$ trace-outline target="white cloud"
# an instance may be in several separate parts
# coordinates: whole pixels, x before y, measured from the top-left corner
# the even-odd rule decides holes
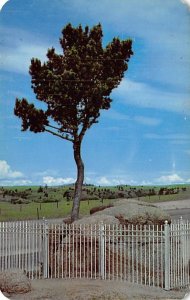
[[[134,180],[130,177],[124,174],[125,175],[120,175],[116,177],[115,177],[111,175],[106,175],[98,177],[90,178],[86,179],[85,183],[90,183],[101,186],[110,186],[123,185],[142,186],[163,185],[177,184],[186,183],[190,183],[190,179],[184,179],[189,177],[185,176],[183,178],[176,173],[173,173],[168,175],[163,175],[158,178],[156,178],[153,176],[144,176],[145,179],[141,178],[143,177],[137,179],[138,175],[135,176],[137,180]]]
[[[1,160],[0,163],[0,179],[13,179],[20,178],[24,176],[22,172],[13,170],[11,168],[5,160]]]
[[[181,0],[182,3],[188,6],[189,10],[190,8],[190,0]]]
[[[118,178],[109,178],[105,176],[101,176],[103,177],[96,178],[94,181],[96,185],[105,186],[112,186],[126,184],[126,181],[124,179]]]
[[[180,183],[184,182],[184,179],[179,176],[179,175],[175,173],[175,174],[168,175],[164,175],[155,180],[157,183],[162,184],[171,184]]]
[[[118,179],[114,179],[113,176],[105,175],[95,176],[97,175],[96,173],[94,174],[91,175],[93,176],[85,177],[84,183],[97,185],[104,186],[111,186],[121,184],[123,183],[120,183],[124,181]]]
[[[173,134],[161,135],[152,133],[148,133],[143,136],[148,139],[160,140],[164,139],[162,140],[168,140],[172,142],[174,141],[177,142],[177,141],[180,142],[189,142],[190,140],[190,136],[187,134],[182,134],[178,133],[180,134],[175,133],[177,134]]]
[[[83,0],[78,1],[70,0],[68,6],[71,12],[75,10],[80,19],[86,12],[96,24],[98,19],[102,23],[105,36],[111,32],[113,33],[113,36],[118,36],[123,39],[130,37],[133,39],[134,51],[134,59],[139,62],[136,76],[147,81],[155,81],[163,84],[163,86],[171,85],[175,88],[180,86],[182,90],[188,89],[189,83],[188,79],[190,74],[189,67],[189,20],[187,15],[181,8],[180,0],[168,0],[163,2],[162,0],[153,1],[149,0],[143,1],[135,0],[131,1],[101,0],[96,0],[96,6],[93,1]],[[63,10],[62,1],[57,1],[59,4],[59,11]],[[132,68],[129,62],[129,70]]]
[[[22,172],[16,170],[12,170],[11,166],[4,160],[0,160],[0,185],[3,186],[13,186],[18,185],[19,186],[27,185],[31,185],[32,183],[32,181],[26,178]]]
[[[133,105],[139,107],[147,108],[151,108],[182,113],[190,114],[190,103],[188,94],[178,93],[174,93],[154,88],[147,84],[141,82],[137,82],[124,78],[118,88],[113,91],[112,96],[118,99],[123,103],[127,105]]]
[[[145,140],[146,139],[155,140],[163,140],[171,144],[172,145],[186,145],[188,146],[190,142],[190,136],[187,134],[180,133],[172,134],[163,134],[163,135],[151,133],[148,133],[144,135]],[[182,151],[189,155],[190,153],[190,151],[186,150],[188,151]]]
[[[42,37],[38,36],[34,36],[29,32],[15,28],[7,28],[1,27],[0,32],[1,37],[3,42],[0,46],[0,69],[10,71],[21,73],[28,74],[29,67],[31,62],[31,58],[36,57],[43,61],[47,60],[46,54],[48,48],[51,48],[51,42],[49,45],[47,41],[44,41]]]
[[[19,179],[15,180],[4,180],[0,181],[1,186],[24,186],[31,185],[32,183],[32,181],[31,180],[23,179]]]
[[[130,118],[127,114],[119,112],[113,109],[111,109],[108,114],[107,111],[102,111],[102,116],[107,118],[115,120],[119,120],[122,121],[120,120],[129,121],[130,119]]]
[[[1,50],[1,54],[0,67],[2,70],[13,71],[21,73],[28,73],[28,72],[32,57],[36,57],[42,60],[42,61],[46,60],[46,59],[45,55],[47,51],[47,46],[42,47],[44,46],[35,45],[34,44],[30,46],[26,45],[22,45],[16,48],[14,52],[10,52],[10,49],[6,49],[6,48]]]
[[[0,12],[3,7],[9,0],[1,0],[0,3]]]
[[[165,1],[163,6],[159,4],[160,0],[155,3],[149,0],[145,1],[133,0],[133,1],[97,0],[95,6],[93,1],[83,0],[77,1],[73,0],[67,1],[56,0],[48,2],[48,6],[43,8],[47,14],[57,11],[58,21],[61,14],[64,14],[65,7],[72,20],[73,11],[75,11],[75,24],[77,19],[80,20],[86,12],[94,25],[99,21],[102,23],[105,37],[110,36],[110,31],[115,36],[119,36],[123,39],[129,36],[134,40],[134,49],[135,47],[135,41],[140,42],[142,47],[137,47],[138,51],[135,51],[135,57],[140,64],[139,69],[140,79],[160,81],[165,84],[169,83],[175,87],[180,85],[188,87],[189,82],[185,78],[189,78],[189,40],[188,17],[182,12],[178,14],[178,10],[182,4],[178,1]],[[28,37],[26,40],[25,45],[31,44],[31,41],[36,41],[37,37],[28,32]],[[20,38],[20,33],[11,35],[11,31],[5,35],[10,37],[10,41],[15,40],[15,36]],[[10,42],[10,49],[9,53],[13,53],[13,47]],[[14,47],[14,53],[17,54],[17,47]],[[149,48],[143,53],[145,46]],[[186,3],[190,0],[181,0]],[[105,11],[108,13],[105,20]],[[14,66],[18,69],[20,65]],[[22,65],[22,58],[20,54],[21,62]],[[36,46],[42,45],[38,43]],[[48,45],[51,46],[52,42]]]
[[[143,125],[152,126],[156,126],[160,124],[161,122],[161,120],[157,118],[146,117],[142,116],[135,116],[134,119],[134,121]]]
[[[104,176],[102,178],[101,176],[98,180],[97,178],[97,181],[96,181],[98,185],[106,185],[104,186],[109,185],[111,185],[111,181],[109,180]]]
[[[60,178],[55,178],[51,176],[47,176],[43,177],[43,184],[46,184],[51,186],[52,185],[58,185],[71,184],[75,182],[75,179],[73,178],[64,178],[58,177]]]
[[[41,177],[51,176],[54,177],[58,176],[58,171],[56,170],[50,169],[49,169],[42,171],[38,171],[34,173],[34,176]]]
[[[140,185],[145,186],[151,186],[152,184],[152,182],[151,181],[143,180],[140,184]]]
[[[138,123],[142,125],[151,126],[155,126],[159,125],[162,121],[161,119],[151,117],[139,116],[141,115],[135,116],[128,116],[127,114],[119,112],[113,109],[111,109],[107,115],[107,112],[102,112],[103,116],[109,119],[124,121],[130,121]]]

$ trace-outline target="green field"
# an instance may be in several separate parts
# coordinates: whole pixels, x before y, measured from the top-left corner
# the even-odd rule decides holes
[[[72,205],[72,201],[68,202],[64,201],[56,203],[57,202],[51,203],[34,203],[34,202],[27,204],[15,204],[0,202],[0,221],[23,220],[42,219],[43,217],[47,218],[62,218],[69,217],[71,211]],[[90,201],[82,201],[80,207],[80,216],[89,215],[90,213],[90,209],[97,206],[101,206],[102,202],[98,200],[92,200]],[[103,205],[111,204],[113,200],[103,199]]]
[[[47,187],[31,186],[19,187],[13,186],[15,187],[0,187],[0,221],[21,220],[42,219],[43,217],[47,218],[62,218],[69,217],[72,207],[73,186],[55,187]],[[80,216],[89,215],[91,208],[111,204],[119,198],[133,198],[152,203],[163,201],[173,201],[183,199],[188,199],[190,195],[190,185],[174,185],[176,186],[158,187],[134,187],[128,186],[106,187],[84,186],[82,195],[83,201],[81,201],[80,210]]]

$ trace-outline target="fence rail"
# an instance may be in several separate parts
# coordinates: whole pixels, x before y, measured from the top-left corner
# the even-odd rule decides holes
[[[190,270],[189,266],[190,256],[190,223],[182,220],[176,223],[161,225],[147,225],[143,226],[135,225],[121,226],[100,224],[96,225],[82,225],[50,224],[46,221],[38,222],[0,222],[0,271],[15,267],[24,269],[29,278],[98,278],[112,280],[126,280],[133,283],[137,283],[152,286],[159,286],[168,290],[173,288],[186,286],[190,284]]]

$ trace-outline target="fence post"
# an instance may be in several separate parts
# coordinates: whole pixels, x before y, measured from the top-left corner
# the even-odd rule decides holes
[[[164,236],[165,244],[164,242],[165,249],[164,253],[165,265],[164,263],[165,268],[165,272],[164,276],[165,282],[165,290],[170,290],[170,227],[167,220],[166,219],[164,226]]]
[[[180,244],[180,255],[179,259],[181,268],[181,275],[180,277],[181,281],[180,283],[182,287],[184,285],[185,271],[185,265],[187,262],[186,263],[185,252],[186,245],[185,238],[185,231],[184,224],[182,216],[181,215],[179,222],[180,227],[179,225]]]
[[[48,245],[49,239],[48,237],[49,233],[49,229],[47,221],[44,217],[43,219],[43,244],[42,248],[43,254],[43,278],[48,278],[48,254],[49,256],[48,249]]]
[[[105,279],[105,234],[104,225],[102,221],[100,224],[100,249],[99,253],[100,257],[99,255],[100,269],[100,275],[101,279]]]
[[[182,260],[181,263],[185,262],[184,261],[184,257],[185,243],[185,235],[184,224],[182,216],[181,216],[179,221],[180,227],[179,226],[180,230],[180,233],[179,231],[180,237],[180,245],[181,253],[180,255]]]

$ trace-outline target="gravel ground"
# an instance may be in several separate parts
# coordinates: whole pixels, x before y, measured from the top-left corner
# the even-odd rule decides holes
[[[150,300],[162,299],[166,300],[173,299],[182,299],[187,291],[188,290],[176,291],[165,291],[159,288],[147,287],[135,284],[125,282],[117,281],[111,281],[84,279],[72,279],[68,280],[62,279],[48,279],[44,280],[32,280],[32,291],[26,294],[13,295],[9,295],[9,299],[16,300],[35,300],[39,299],[48,300],[52,299],[57,300],[133,300],[152,299]]]

